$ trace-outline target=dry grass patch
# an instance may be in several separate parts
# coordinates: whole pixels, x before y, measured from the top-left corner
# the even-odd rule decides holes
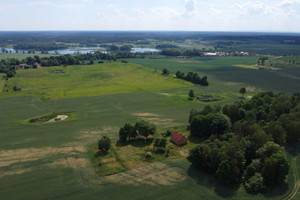
[[[181,169],[176,167],[172,167],[162,163],[157,163],[149,165],[117,174],[105,177],[108,181],[115,183],[128,184],[132,184],[137,186],[141,184],[151,185],[152,186],[159,185],[163,185],[168,186],[176,184],[186,179],[186,175],[184,171]]]
[[[204,62],[193,60],[176,60],[177,63],[186,63],[184,64],[191,63],[202,63]]]
[[[159,115],[152,113],[133,113],[134,116],[143,117],[154,117],[159,116]]]

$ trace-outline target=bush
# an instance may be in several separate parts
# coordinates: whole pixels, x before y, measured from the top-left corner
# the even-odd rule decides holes
[[[146,152],[145,154],[145,158],[148,160],[152,158],[152,153],[150,152]]]
[[[103,136],[98,142],[98,149],[104,152],[107,152],[110,148],[111,144],[111,140],[106,136]]]

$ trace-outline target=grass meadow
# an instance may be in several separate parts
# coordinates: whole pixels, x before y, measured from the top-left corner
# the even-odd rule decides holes
[[[146,91],[156,91],[166,89],[192,86],[192,84],[187,82],[169,77],[165,77],[158,73],[152,73],[152,70],[147,68],[131,64],[111,63],[104,63],[106,64],[86,65],[82,65],[63,67],[55,67],[21,70],[17,70],[17,75],[13,78],[8,80],[6,84],[9,92],[2,92],[0,95],[5,96],[34,95],[44,99],[70,98],[75,97],[104,95],[111,94]],[[15,85],[23,90],[19,92],[14,92],[13,88]]]
[[[117,141],[119,128],[127,122],[134,123],[138,120],[143,119],[154,123],[159,130],[170,128],[186,126],[188,122],[189,110],[194,109],[200,109],[209,104],[216,105],[229,103],[241,100],[238,90],[243,86],[248,88],[247,97],[268,86],[257,83],[249,83],[242,78],[229,80],[224,77],[235,72],[241,76],[245,74],[253,77],[259,77],[260,70],[230,67],[237,64],[251,65],[256,61],[256,57],[243,58],[213,58],[198,58],[178,62],[177,59],[168,59],[152,60],[142,60],[128,59],[130,63],[144,64],[148,69],[139,65],[115,63],[86,66],[52,67],[33,70],[19,70],[16,77],[8,81],[10,86],[15,84],[23,90],[18,95],[11,91],[7,94],[1,93],[0,104],[0,199],[43,199],[47,200],[70,199],[199,199],[239,199],[250,200],[254,199],[265,200],[282,199],[294,190],[294,167],[290,170],[287,184],[276,188],[264,195],[248,195],[243,188],[227,188],[218,183],[214,177],[192,168],[187,160],[179,156],[174,159],[157,162],[117,174],[101,177],[97,174],[89,156],[89,148],[97,143],[98,139],[105,135],[111,138],[113,142]],[[210,87],[196,86],[184,81],[176,79],[170,75],[166,77],[148,67],[160,69],[165,67],[174,72],[180,70],[185,72],[196,71],[209,76]],[[54,112],[60,113],[69,112],[76,113],[76,119],[33,125],[24,122],[24,120]],[[220,97],[220,101],[209,103],[187,100],[190,88],[194,90],[196,95],[209,94]],[[291,155],[299,167],[299,157],[297,152]],[[266,70],[270,77],[276,78],[277,74]],[[299,85],[292,85],[291,90],[299,90]],[[273,83],[274,90],[280,90],[277,84]],[[46,98],[40,98],[43,92],[47,94]],[[223,63],[223,67],[218,67],[218,63]],[[291,83],[300,83],[293,79]],[[219,77],[223,71],[223,79]],[[296,194],[295,198],[300,196]]]

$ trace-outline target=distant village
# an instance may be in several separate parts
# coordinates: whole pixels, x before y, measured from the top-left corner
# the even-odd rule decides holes
[[[249,56],[249,53],[247,52],[240,51],[242,52],[237,51],[235,52],[205,52],[204,51],[203,56]]]

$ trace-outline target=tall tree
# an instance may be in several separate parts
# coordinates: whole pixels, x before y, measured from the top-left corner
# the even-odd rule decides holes
[[[245,89],[244,87],[239,90],[239,91],[242,95],[243,99],[244,97],[245,92],[246,94],[246,87]]]

